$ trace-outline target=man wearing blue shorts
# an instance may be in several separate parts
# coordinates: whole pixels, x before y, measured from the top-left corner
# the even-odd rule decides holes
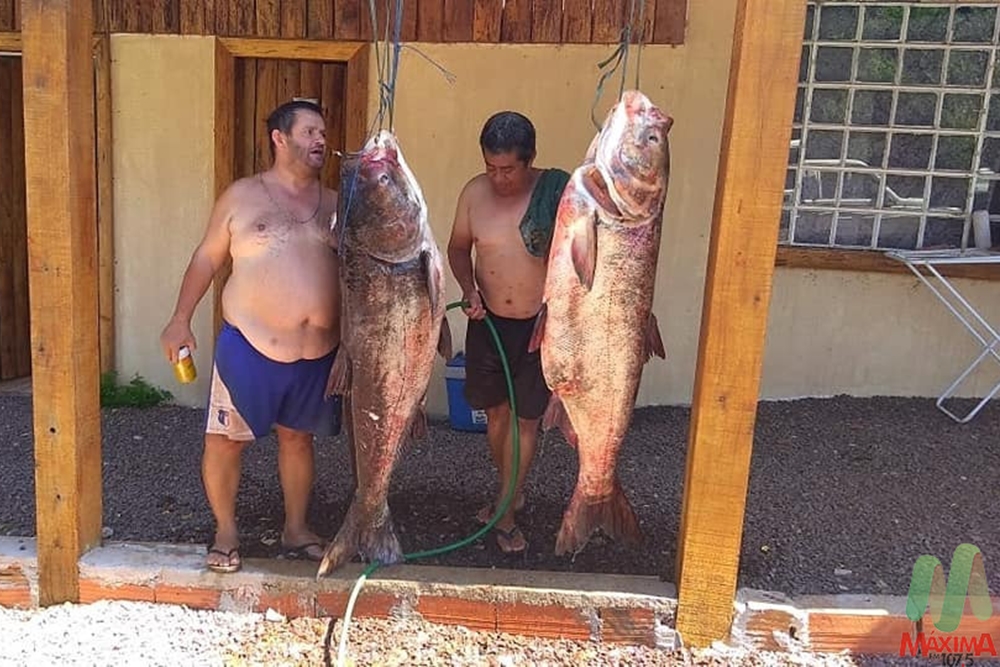
[[[308,101],[294,101],[279,106],[267,120],[273,163],[269,170],[233,182],[215,203],[204,237],[193,254],[183,278],[174,314],[160,336],[167,359],[176,363],[180,346],[197,347],[190,326],[192,314],[220,269],[231,259],[232,271],[222,293],[223,326],[217,339],[208,406],[202,471],[206,494],[217,523],[205,565],[216,572],[235,572],[241,567],[236,510],[242,451],[251,442],[276,430],[278,445],[278,472],[284,498],[285,521],[281,538],[284,556],[321,560],[325,544],[306,524],[306,512],[314,478],[313,436],[339,433],[341,409],[339,397],[326,398],[326,388],[340,339],[340,301],[336,244],[331,228],[337,205],[337,192],[322,186],[320,175],[327,155],[326,130],[320,107]]]

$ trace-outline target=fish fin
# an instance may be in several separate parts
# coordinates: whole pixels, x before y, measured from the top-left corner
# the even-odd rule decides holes
[[[395,532],[387,502],[383,501],[382,507],[370,513],[366,522],[361,505],[356,496],[337,534],[327,547],[317,572],[317,579],[336,570],[359,554],[369,562],[377,560],[383,565],[390,565],[402,561],[402,550]]]
[[[446,360],[450,360],[453,355],[453,346],[449,323],[446,316],[442,316],[442,320],[437,348],[438,353]]]
[[[528,352],[532,353],[536,351],[540,348],[541,342],[544,335],[544,329],[547,316],[547,304],[543,303],[539,312],[536,316],[534,326],[528,347]]]
[[[666,359],[666,352],[658,326],[657,318],[651,311],[645,337],[646,349],[646,362],[655,355],[662,359]]]
[[[586,220],[578,221],[572,228],[571,232],[572,236],[571,255],[574,268],[581,283],[588,291],[592,288],[597,256],[597,245],[596,214],[595,212]]]
[[[547,407],[543,416],[542,425],[543,430],[547,431],[554,427],[559,428],[567,442],[574,448],[578,447],[578,436],[576,432],[561,400],[557,394],[553,393],[550,398]]]
[[[349,392],[351,371],[349,357],[342,348],[336,355],[327,384],[326,390],[324,396],[328,398],[333,395],[338,395],[345,396]]]
[[[439,304],[444,277],[439,263],[434,261],[434,256],[429,250],[424,250],[421,254],[421,260],[427,273],[427,284],[431,307],[431,312],[436,313]]]
[[[564,514],[562,523],[556,540],[555,555],[560,556],[570,553],[579,553],[585,546],[594,532],[599,528],[612,539],[621,540],[630,545],[638,544],[643,537],[635,512],[616,478],[611,495],[604,499],[587,498],[577,487]]]

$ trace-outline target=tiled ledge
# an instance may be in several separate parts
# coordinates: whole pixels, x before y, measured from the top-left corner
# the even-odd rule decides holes
[[[364,585],[353,612],[356,617],[415,614],[431,622],[535,636],[586,639],[672,648],[677,644],[674,629],[676,594],[674,586],[651,577],[408,565],[380,569]],[[202,545],[111,543],[87,553],[80,561],[82,603],[105,599],[127,599],[186,605],[195,608],[261,613],[270,608],[287,616],[341,616],[363,565],[354,563],[317,582],[315,563],[246,558],[241,573],[217,574],[205,570]],[[898,655],[906,637],[915,646],[920,635],[930,642],[939,635],[928,618],[912,622],[905,615],[905,597],[853,595],[786,597],[778,593],[741,589],[735,602],[730,644],[778,651],[833,652]],[[0,537],[0,606],[31,608],[37,606],[37,572],[34,539]],[[1000,647],[1000,601],[996,599],[993,619],[979,622],[969,611],[952,638],[955,646],[963,635],[976,639],[988,632]]]
[[[903,634],[915,636],[916,624],[908,619],[905,612],[906,598],[899,596],[837,595],[829,596],[805,596],[793,599],[772,592],[740,589],[736,603],[737,614],[732,629],[733,639],[742,644],[770,650],[829,652],[847,651],[860,654],[898,655]]]
[[[548,637],[560,637],[672,647],[676,596],[672,585],[650,577],[401,565],[376,571],[366,582],[352,612],[355,616],[417,615],[431,622],[463,625],[471,628]],[[352,589],[365,566],[351,563],[332,575],[316,581],[316,563],[246,558],[240,573],[216,574],[205,569],[203,545],[109,543],[84,555],[79,562],[81,603],[105,599],[123,599],[179,604],[194,608],[242,612],[263,612],[270,608],[287,616],[343,616]],[[0,538],[0,605],[31,608],[38,603],[33,539]]]

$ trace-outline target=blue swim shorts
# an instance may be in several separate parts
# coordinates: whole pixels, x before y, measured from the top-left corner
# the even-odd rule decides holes
[[[239,330],[227,322],[223,322],[216,345],[207,417],[206,432],[224,435],[233,440],[244,441],[267,436],[275,424],[321,436],[334,436],[340,433],[342,404],[340,396],[323,397],[337,349],[320,358],[299,360],[294,362],[279,362],[269,359],[256,350]]]

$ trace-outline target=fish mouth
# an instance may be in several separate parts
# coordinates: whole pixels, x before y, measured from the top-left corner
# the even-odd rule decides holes
[[[393,134],[386,130],[380,130],[377,134],[372,137],[362,151],[363,159],[372,162],[386,162],[398,167],[399,161],[399,148],[396,140]]]
[[[365,156],[365,161],[372,163],[382,163],[394,167],[399,167],[398,150],[395,145],[377,145],[372,152]]]

